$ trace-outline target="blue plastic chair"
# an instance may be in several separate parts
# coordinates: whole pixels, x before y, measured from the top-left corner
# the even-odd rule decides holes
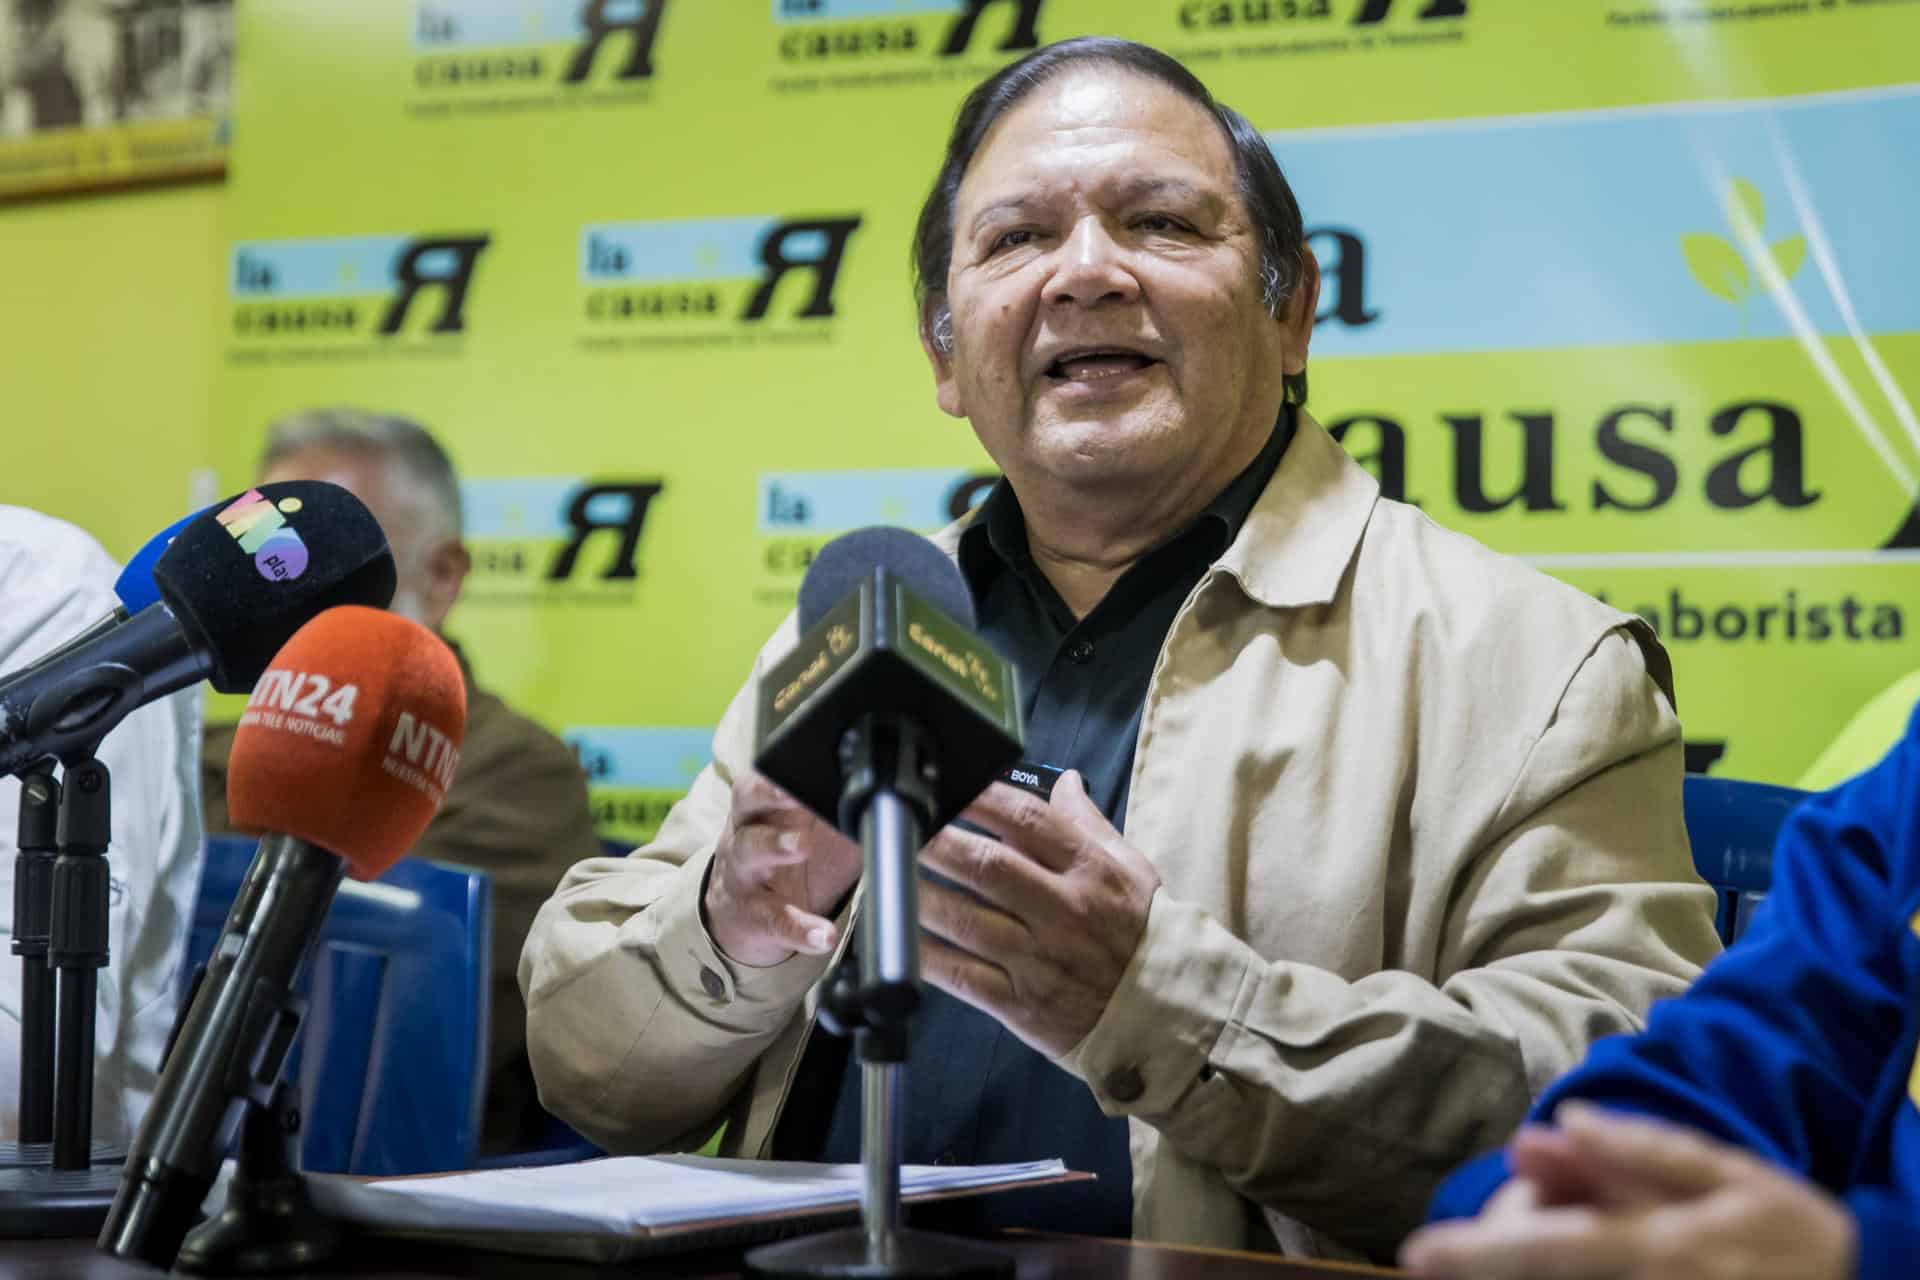
[[[528,1149],[477,1157],[472,1167],[479,1169],[497,1169],[515,1167],[538,1167],[565,1164],[602,1157],[608,1153],[557,1118],[549,1115],[546,1128]],[[603,857],[626,857],[637,847],[629,843],[601,836],[599,843]]]
[[[295,985],[311,1002],[283,1076],[296,1084],[303,1121],[302,1166],[310,1171],[389,1175],[471,1168],[477,1151],[486,1071],[489,1005],[490,883],[484,872],[418,859],[404,859],[374,883],[344,879],[322,929],[320,945]],[[182,987],[209,956],[256,848],[252,837],[210,837],[188,939]]]
[[[1772,853],[1777,836],[1789,813],[1809,794],[1796,788],[1690,773],[1683,781],[1683,801],[1685,822],[1697,871],[1720,897],[1715,924],[1723,942],[1729,945],[1743,933],[1755,909],[1770,887]]]

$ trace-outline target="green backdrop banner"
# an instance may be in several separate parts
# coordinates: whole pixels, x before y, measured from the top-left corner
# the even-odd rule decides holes
[[[241,6],[218,416],[223,481],[243,483],[267,421],[302,406],[349,402],[414,415],[441,434],[463,469],[476,571],[452,623],[484,681],[570,738],[592,775],[604,834],[642,839],[705,760],[710,727],[790,603],[813,550],[843,529],[880,521],[933,530],[977,499],[992,476],[967,428],[939,415],[915,335],[906,264],[911,227],[960,96],[983,76],[1041,42],[1101,31],[1170,50],[1264,131],[1297,190],[1327,279],[1313,358],[1313,408],[1395,497],[1653,620],[1672,648],[1693,762],[1743,776],[1793,782],[1855,709],[1912,667],[1920,423],[1904,388],[1920,369],[1920,248],[1908,230],[1920,197],[1920,84],[1911,84],[1920,4],[1442,0],[339,0]]]

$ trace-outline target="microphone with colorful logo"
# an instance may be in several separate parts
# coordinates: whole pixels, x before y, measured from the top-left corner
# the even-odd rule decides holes
[[[421,625],[381,610],[345,606],[324,612],[294,635],[258,680],[237,730],[229,764],[228,808],[235,827],[262,837],[165,1064],[150,1107],[130,1150],[121,1185],[98,1241],[106,1252],[164,1267],[173,1263],[249,1106],[270,1107],[282,1065],[299,1029],[304,1004],[293,991],[344,874],[368,881],[381,875],[415,844],[440,805],[457,767],[466,719],[465,687],[458,662],[443,641]]]
[[[395,589],[395,568],[385,535],[365,506],[346,489],[320,481],[291,481],[252,488],[186,523],[152,564],[157,601],[55,659],[0,680],[0,777],[47,759],[89,753],[102,737],[136,708],[205,678],[220,692],[246,692],[287,637],[323,609],[348,603],[386,607]]]

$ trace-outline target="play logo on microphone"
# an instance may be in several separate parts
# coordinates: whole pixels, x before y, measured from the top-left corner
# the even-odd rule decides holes
[[[297,530],[285,518],[300,511],[303,504],[298,497],[286,498],[276,505],[255,489],[251,489],[215,515],[218,522],[231,534],[242,550],[252,555],[257,571],[269,581],[282,582],[299,579],[309,564],[309,550]]]

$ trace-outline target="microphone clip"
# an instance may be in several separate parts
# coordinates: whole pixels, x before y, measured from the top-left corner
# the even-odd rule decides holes
[[[843,780],[838,809],[838,828],[851,839],[860,839],[861,819],[876,793],[887,790],[911,806],[923,830],[931,827],[936,809],[940,773],[931,736],[906,716],[887,712],[871,712],[860,715],[841,737],[837,751]]]

